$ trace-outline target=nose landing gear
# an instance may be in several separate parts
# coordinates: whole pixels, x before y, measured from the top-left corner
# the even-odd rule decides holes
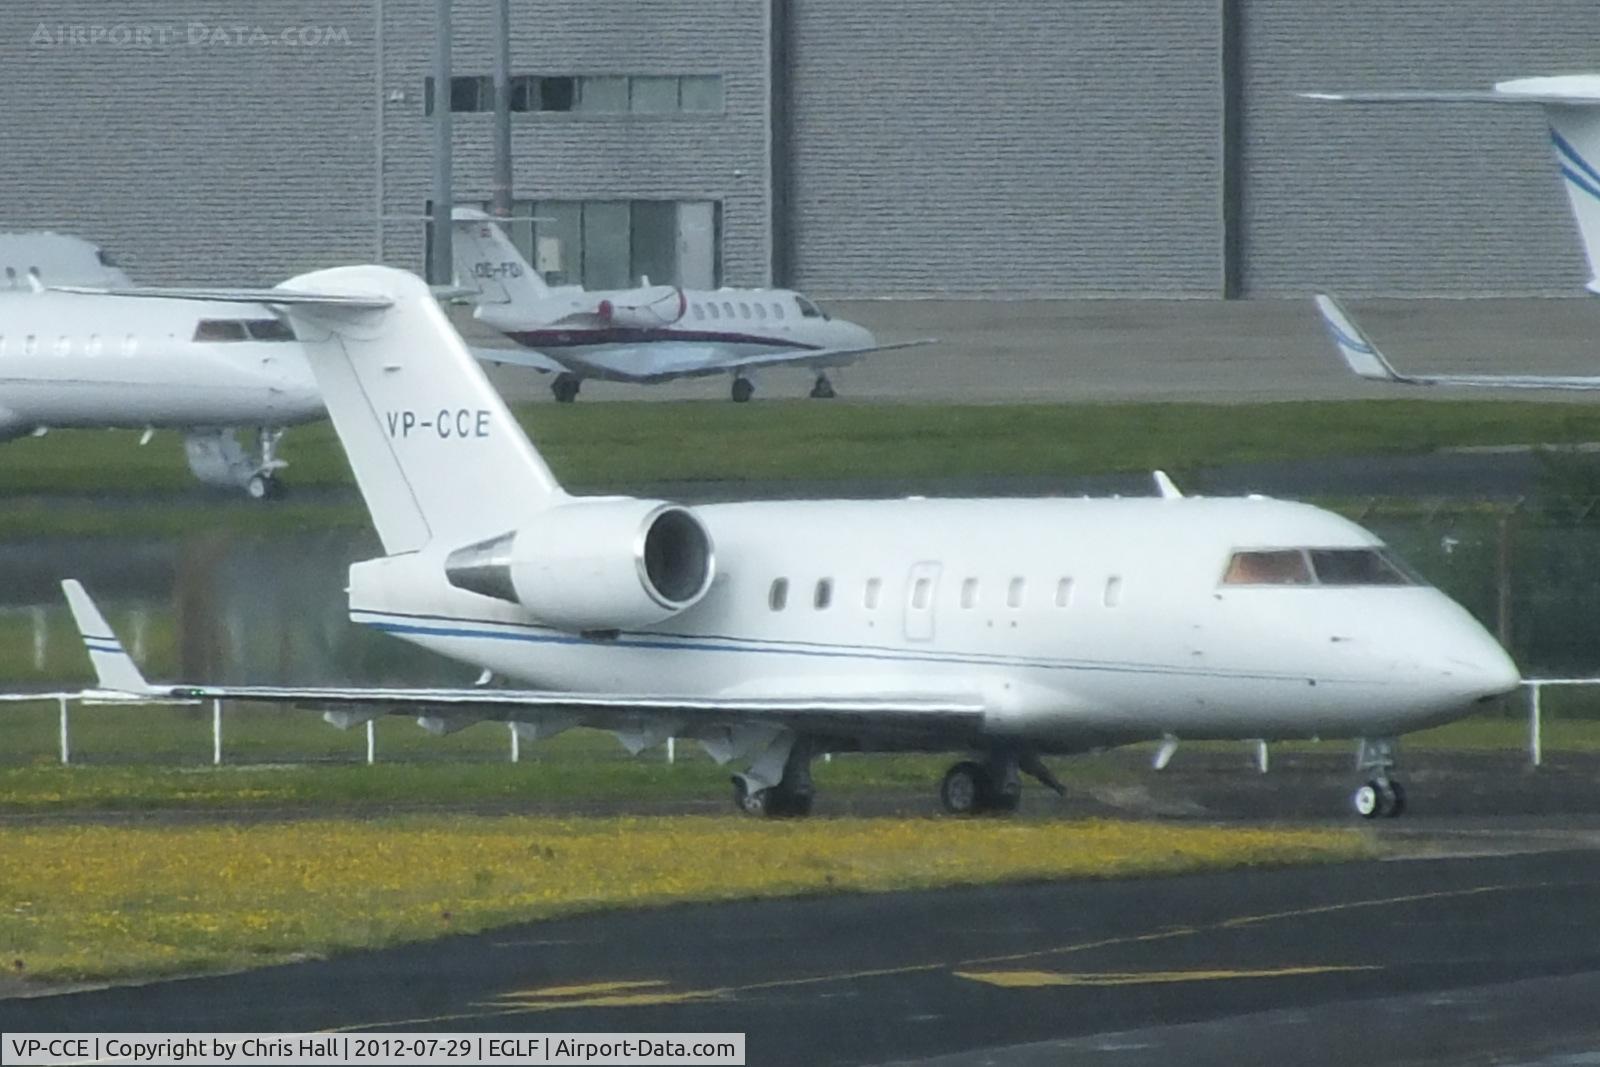
[[[811,399],[832,399],[836,396],[834,388],[826,375],[819,373],[809,394]]]
[[[1404,813],[1406,806],[1406,793],[1401,783],[1391,778],[1389,773],[1395,766],[1395,741],[1389,738],[1369,739],[1362,738],[1359,743],[1357,755],[1357,773],[1371,773],[1372,777],[1357,789],[1352,796],[1352,806],[1359,816],[1368,819],[1397,817]]]

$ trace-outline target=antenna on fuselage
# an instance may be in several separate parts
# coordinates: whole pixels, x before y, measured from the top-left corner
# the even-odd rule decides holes
[[[1166,499],[1180,499],[1185,496],[1168,475],[1163,471],[1158,469],[1151,472],[1160,497]]]

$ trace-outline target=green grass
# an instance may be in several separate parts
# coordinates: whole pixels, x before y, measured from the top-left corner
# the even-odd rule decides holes
[[[375,948],[581,912],[841,891],[871,892],[1040,879],[1129,877],[1245,866],[1329,862],[1369,857],[1376,849],[1368,836],[1349,831],[1200,827],[1127,822],[1021,823],[944,819],[846,819],[766,823],[732,817],[622,818],[483,817],[458,815],[160,825],[0,825],[0,850],[9,865],[4,906],[0,911],[0,949],[12,974],[46,980],[139,976],[255,966],[355,949]],[[666,1002],[717,995],[666,991]]]
[[[1218,405],[1196,404],[905,405],[771,401],[739,406],[721,402],[593,403],[525,406],[517,413],[561,480],[597,488],[663,480],[794,479],[1047,475],[1191,467],[1258,460],[1427,451],[1446,446],[1533,443],[1566,444],[1600,440],[1600,412],[1588,407],[1527,402],[1385,400]],[[8,444],[0,454],[0,493],[176,489],[191,486],[177,434],[161,433],[142,449],[131,431],[63,431]],[[348,471],[328,423],[294,428],[282,448],[295,486],[348,485]]]

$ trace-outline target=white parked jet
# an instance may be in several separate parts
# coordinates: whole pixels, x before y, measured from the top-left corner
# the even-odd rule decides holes
[[[291,325],[271,308],[251,303],[220,304],[167,298],[132,301],[108,293],[44,290],[29,292],[0,291],[0,442],[53,428],[176,429],[184,434],[187,463],[197,479],[208,485],[245,489],[256,499],[274,495],[284,463],[274,453],[283,427],[323,417],[323,404]],[[258,427],[255,451],[247,454],[235,435],[234,427]]]
[[[1551,142],[1590,270],[1587,290],[1600,295],[1600,75],[1585,74],[1515,79],[1499,82],[1491,90],[1435,90],[1322,92],[1301,94],[1310,99],[1353,104],[1412,104],[1425,103],[1531,105],[1542,106],[1549,124]],[[1600,389],[1600,376],[1409,374],[1398,372],[1365,335],[1347,311],[1329,295],[1319,295],[1314,298],[1325,325],[1349,368],[1362,377],[1396,384],[1590,391]]]
[[[559,402],[573,402],[585,378],[646,384],[686,377],[732,374],[731,399],[744,403],[755,393],[750,374],[767,367],[800,366],[816,373],[810,397],[826,399],[836,395],[826,370],[850,364],[866,354],[930,343],[926,340],[880,345],[865,327],[834,318],[800,293],[778,289],[687,290],[668,285],[646,285],[632,290],[590,291],[578,286],[548,287],[491,217],[476,209],[458,206],[453,211],[456,284],[476,305],[473,317],[531,351],[504,355],[503,360],[556,374],[550,389]],[[477,351],[481,359],[496,360],[493,349]]]
[[[1162,476],[1159,499],[924,500],[768,502],[685,507],[654,499],[569,497],[552,475],[420,280],[386,267],[350,267],[297,277],[286,313],[301,339],[387,555],[350,568],[351,619],[534,688],[496,690],[147,685],[79,587],[66,590],[103,688],[126,693],[286,702],[342,711],[345,723],[400,710],[441,731],[482,719],[510,720],[530,739],[582,725],[614,730],[631,750],[676,737],[698,738],[715,758],[752,761],[734,780],[737,803],[755,814],[805,813],[811,805],[810,759],[819,751],[969,751],[945,776],[940,795],[952,813],[1015,808],[1024,771],[1059,789],[1040,757],[1152,739],[1359,737],[1371,778],[1355,794],[1361,815],[1398,814],[1405,796],[1390,774],[1393,736],[1451,718],[1518,685],[1518,672],[1499,645],[1459,605],[1407,573],[1372,534],[1325,510],[1265,499],[1183,499]]]
[[[34,288],[34,279],[46,285],[67,284],[116,287],[132,285],[127,275],[99,246],[75,236],[45,232],[0,233],[0,290],[29,291]]]

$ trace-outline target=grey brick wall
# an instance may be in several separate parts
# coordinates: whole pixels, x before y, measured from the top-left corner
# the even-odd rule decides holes
[[[1477,106],[1334,107],[1295,99],[1296,91],[1319,88],[1483,88],[1508,77],[1600,69],[1600,8],[1591,0],[1459,0],[1431,3],[1353,0],[1332,4],[1247,0],[1245,5],[1246,289],[1251,294],[1295,293],[1323,286],[1352,294],[1575,293],[1587,277],[1538,109]]]
[[[793,43],[791,172],[794,283],[824,292],[915,294],[939,292],[1051,295],[1110,293],[1214,294],[1220,286],[1218,18],[1216,0],[931,0],[904,4],[862,3],[857,0],[789,0]]]
[[[249,19],[220,16],[219,5],[167,0],[63,0],[0,5],[0,71],[4,71],[4,108],[0,110],[0,228],[51,228],[88,237],[119,257],[137,282],[272,283],[299,271],[372,257],[373,240],[351,217],[372,214],[373,40],[369,5],[265,0],[252,4]],[[230,28],[245,22],[274,34],[306,27],[338,29],[349,43],[294,46],[235,38]]]

